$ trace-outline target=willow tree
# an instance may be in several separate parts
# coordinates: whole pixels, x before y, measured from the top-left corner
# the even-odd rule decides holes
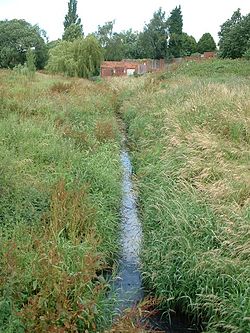
[[[103,56],[103,52],[101,47],[97,39],[93,36],[89,36],[85,38],[76,39],[73,41],[61,41],[59,44],[49,51],[49,59],[47,67],[47,70],[53,73],[61,73],[68,76],[73,76],[85,78],[88,78],[98,73]]]

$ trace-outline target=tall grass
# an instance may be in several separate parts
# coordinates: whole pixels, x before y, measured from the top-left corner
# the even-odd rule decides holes
[[[32,82],[25,77],[9,71],[0,71],[0,160],[0,266],[0,332],[96,332],[103,329],[108,324],[112,314],[109,310],[109,301],[106,296],[108,286],[101,272],[110,268],[117,256],[119,248],[118,241],[121,173],[119,158],[119,135],[114,114],[113,92],[102,83],[92,83],[82,80],[73,80],[36,74]]]
[[[250,175],[249,171],[250,159],[250,92],[249,63],[238,61],[213,61],[196,64],[185,64],[173,73],[168,73],[121,83],[121,96],[127,96],[120,111],[127,125],[130,145],[133,152],[133,161],[138,183],[141,217],[144,235],[142,253],[142,271],[145,287],[162,300],[162,308],[167,311],[172,309],[186,313],[196,321],[202,322],[205,332],[218,332],[245,333],[250,331],[250,267],[249,263],[250,251],[249,237],[250,233]],[[112,83],[119,89],[119,79]]]

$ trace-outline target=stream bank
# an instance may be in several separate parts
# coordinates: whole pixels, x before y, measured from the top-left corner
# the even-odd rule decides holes
[[[122,314],[125,309],[133,307],[144,300],[148,296],[148,292],[144,290],[142,278],[140,270],[141,265],[140,252],[143,234],[142,229],[137,202],[138,200],[137,193],[134,189],[134,177],[133,168],[130,156],[129,145],[127,138],[127,130],[119,110],[120,104],[117,108],[117,118],[122,136],[120,158],[123,172],[122,185],[121,227],[121,233],[120,237],[121,243],[121,252],[118,264],[118,272],[113,284],[112,293],[116,294],[115,312],[117,315]],[[145,324],[150,332],[182,333],[190,332],[191,333],[197,333],[201,331],[188,320],[187,316],[177,313],[173,313],[167,316],[160,312],[156,311],[158,315],[153,315],[149,318],[141,321]]]

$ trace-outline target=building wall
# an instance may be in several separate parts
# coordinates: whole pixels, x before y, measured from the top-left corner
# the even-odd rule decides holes
[[[207,59],[216,57],[216,53],[214,52],[204,52],[204,58]]]
[[[123,76],[132,75],[134,72],[142,75],[149,72],[153,72],[165,70],[168,67],[164,59],[156,60],[158,59],[139,59],[135,60],[125,59],[121,61],[104,61],[101,66],[101,77]],[[194,56],[189,56],[181,58],[176,58],[172,60],[170,64],[178,64],[184,61],[198,61],[205,60],[216,57],[216,52],[206,52],[202,55]]]

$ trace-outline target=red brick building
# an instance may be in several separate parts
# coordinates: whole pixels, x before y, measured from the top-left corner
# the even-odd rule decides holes
[[[127,76],[132,75],[136,72],[137,72],[138,66],[138,62],[130,61],[104,61],[101,65],[101,77],[123,76]]]
[[[203,57],[206,59],[215,58],[216,57],[216,53],[212,51],[213,52],[204,52]]]
[[[101,65],[101,77],[124,76],[128,76],[132,75],[136,73],[140,75],[150,72],[158,71],[160,70],[164,70],[165,68],[165,63],[164,59],[157,60],[153,59],[139,59],[135,60],[125,59],[121,61],[104,61]]]

